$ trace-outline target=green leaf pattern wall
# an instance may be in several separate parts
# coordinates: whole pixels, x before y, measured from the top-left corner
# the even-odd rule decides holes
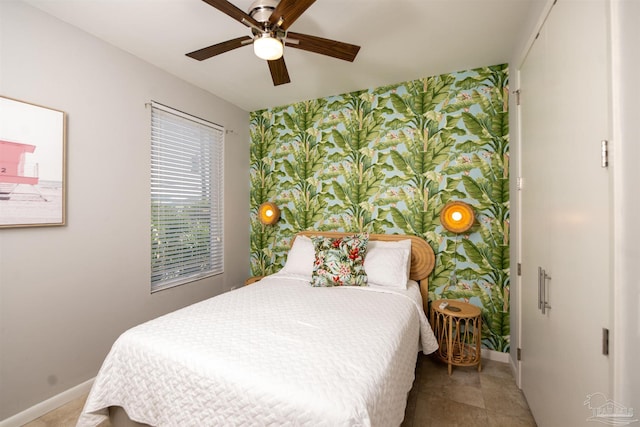
[[[253,275],[271,274],[283,267],[294,233],[308,229],[411,234],[420,236],[430,243],[436,254],[436,267],[430,279],[429,293],[431,300],[442,298],[464,299],[483,308],[483,346],[502,352],[509,351],[509,187],[508,69],[504,64],[437,76],[259,111],[251,112],[251,267]],[[474,207],[477,222],[467,233],[457,236],[445,230],[438,219],[441,209],[449,200],[463,200]],[[274,201],[281,209],[283,218],[274,226],[264,226],[256,218],[257,207],[264,201]]]

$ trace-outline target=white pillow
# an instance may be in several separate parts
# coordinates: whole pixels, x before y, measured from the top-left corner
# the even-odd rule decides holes
[[[397,241],[378,241],[380,240],[369,241],[364,264],[369,283],[379,285],[405,289],[410,276],[411,258],[411,239]]]
[[[377,248],[406,248],[411,250],[411,239],[404,239],[406,240],[392,241],[383,241],[379,240],[369,241],[367,251]],[[411,263],[411,259],[409,255],[406,266],[407,270],[407,279],[410,275]]]
[[[315,258],[315,251],[314,246],[310,238],[306,236],[299,235],[295,239],[291,249],[288,254],[287,259],[282,271],[289,274],[302,275],[306,277],[310,280],[313,272],[313,266]]]

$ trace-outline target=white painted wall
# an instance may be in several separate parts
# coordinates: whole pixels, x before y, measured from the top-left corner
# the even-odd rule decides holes
[[[249,152],[248,113],[224,101],[19,1],[3,0],[0,4],[0,94],[64,111],[68,114],[67,227],[0,229],[0,421],[94,377],[111,345],[119,334],[131,326],[241,285],[249,272]],[[144,107],[151,99],[220,124],[234,132],[226,135],[225,158],[225,274],[150,295],[149,178],[149,111]]]
[[[614,173],[614,200],[613,207],[615,244],[614,249],[614,327],[612,335],[612,356],[614,360],[614,400],[620,404],[633,409],[637,419],[640,412],[640,370],[637,365],[640,352],[640,279],[638,273],[638,263],[640,259],[640,222],[637,217],[640,210],[640,169],[638,165],[640,158],[640,129],[638,122],[640,115],[640,87],[637,83],[637,77],[640,73],[640,26],[640,3],[636,0],[612,0],[612,40],[613,124],[614,137],[612,151],[612,165]]]

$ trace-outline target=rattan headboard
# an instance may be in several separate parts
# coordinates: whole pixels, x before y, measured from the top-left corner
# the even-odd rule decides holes
[[[412,239],[411,260],[411,267],[410,278],[417,281],[420,285],[420,288],[423,301],[423,307],[426,309],[428,305],[428,277],[434,268],[435,262],[435,256],[432,248],[427,242],[419,237],[410,235],[376,234],[369,234],[369,240],[394,241]],[[297,235],[314,236],[341,237],[355,234],[352,232],[348,233],[342,232],[300,231]]]

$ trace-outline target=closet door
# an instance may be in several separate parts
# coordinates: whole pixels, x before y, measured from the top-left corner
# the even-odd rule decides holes
[[[610,134],[608,0],[558,0],[520,70],[521,94],[520,114],[521,124],[521,174],[523,181],[521,193],[522,233],[522,294],[521,385],[539,427],[591,425],[587,420],[594,413],[585,402],[590,394],[599,393],[611,397],[609,356],[603,355],[603,328],[609,328],[611,279],[610,268],[610,200],[609,171],[601,166],[601,140],[607,140]]]

